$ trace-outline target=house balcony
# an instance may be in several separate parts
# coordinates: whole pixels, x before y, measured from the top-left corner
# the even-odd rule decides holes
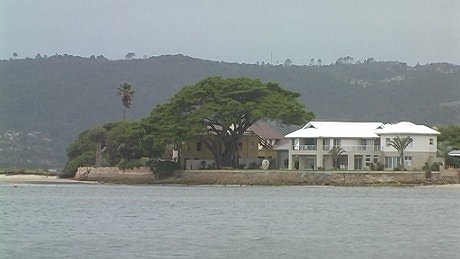
[[[293,145],[293,151],[316,151],[317,149],[317,145]]]
[[[345,151],[380,151],[381,149],[379,145],[341,145],[337,147],[339,147],[343,149]],[[323,150],[333,150],[331,149],[335,147],[334,146],[325,145],[327,146],[323,146]]]
[[[336,146],[338,147],[342,148],[345,152],[372,152],[381,151],[381,146],[377,145],[340,145],[340,146]],[[328,151],[332,150],[335,146],[327,145],[320,146],[314,145],[293,145],[292,148],[293,152],[299,152],[301,153],[306,152],[310,153],[314,152],[318,150],[318,146],[320,148],[322,147],[323,152],[324,151]]]

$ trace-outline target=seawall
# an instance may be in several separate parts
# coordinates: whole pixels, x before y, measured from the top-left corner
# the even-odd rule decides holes
[[[231,170],[225,171],[189,170],[175,173],[177,176],[176,183],[194,184],[213,184],[236,185],[326,185],[349,186],[372,185],[409,185],[432,184],[455,184],[460,183],[460,172],[446,174],[439,172],[432,172],[428,174],[424,172],[389,172],[381,171],[337,172],[317,171],[313,172],[303,171],[265,171],[261,170],[249,171],[235,171]]]
[[[313,171],[263,170],[194,170],[176,171],[172,177],[158,179],[149,168],[139,168],[124,170],[114,167],[102,167],[98,168],[88,167],[80,167],[75,177],[78,180],[83,180],[109,182],[146,183],[169,184],[201,184],[206,185],[210,184],[229,185],[326,185],[349,186],[374,185],[409,185],[432,184],[456,184],[460,183],[460,172],[456,170],[444,170],[440,172],[419,172],[371,171]]]
[[[131,183],[152,183],[156,179],[154,174],[148,167],[144,167],[129,169],[124,170],[117,167],[79,167],[74,178],[75,180],[88,181],[114,182]]]

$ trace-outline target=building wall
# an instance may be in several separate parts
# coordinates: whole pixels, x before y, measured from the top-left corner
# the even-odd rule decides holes
[[[437,153],[435,152],[416,152],[408,150],[404,151],[404,156],[411,156],[412,158],[412,162],[411,166],[405,166],[406,169],[411,170],[420,170],[424,167],[427,162],[430,166],[430,164],[436,161]],[[399,153],[394,151],[392,152],[383,152],[383,157],[399,157]]]
[[[435,135],[381,135],[381,139],[380,140],[383,153],[384,152],[390,152],[396,150],[392,147],[387,145],[387,139],[393,140],[392,139],[398,136],[405,137],[409,136],[413,138],[413,141],[411,145],[406,149],[407,151],[416,152],[436,152],[437,150],[437,136]],[[430,144],[430,139],[433,139],[432,144]]]

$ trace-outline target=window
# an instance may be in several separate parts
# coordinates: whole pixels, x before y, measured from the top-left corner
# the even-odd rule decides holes
[[[241,150],[243,149],[243,143],[241,142],[239,142],[238,149]]]
[[[202,143],[201,142],[197,142],[196,149],[198,151],[202,151]]]
[[[361,155],[355,155],[354,158],[354,169],[357,170],[363,169],[363,156]]]
[[[366,162],[370,162],[371,160],[371,155],[366,155]]]
[[[249,149],[252,150],[254,150],[254,143],[252,140],[249,145]]]
[[[385,168],[390,168],[388,169],[395,168],[399,167],[401,163],[400,162],[400,157],[385,157],[385,159],[384,164]]]
[[[341,145],[341,139],[333,139],[333,146],[335,146],[336,147]]]
[[[300,139],[294,139],[293,142],[294,146],[294,150],[300,150]]]
[[[365,163],[367,167],[370,167],[372,164],[371,159],[371,155],[366,155],[365,158]]]
[[[317,140],[312,138],[306,138],[305,140],[305,144],[308,145],[315,145],[317,144]]]
[[[404,165],[406,166],[410,166],[408,167],[412,166],[412,157],[410,156],[405,156],[404,161]]]
[[[379,138],[375,138],[374,141],[374,146],[380,146],[380,139]]]
[[[378,155],[374,155],[373,158],[373,163],[377,164],[378,162],[379,164],[379,156]]]
[[[434,144],[434,140],[435,139],[431,138],[429,140],[429,145],[433,145]]]
[[[323,139],[323,150],[330,150],[330,139]]]

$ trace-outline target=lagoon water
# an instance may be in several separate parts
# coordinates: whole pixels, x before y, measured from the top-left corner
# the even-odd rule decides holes
[[[460,188],[330,187],[284,187],[164,186],[19,184],[16,189],[10,184],[0,184],[0,258],[460,258]]]

